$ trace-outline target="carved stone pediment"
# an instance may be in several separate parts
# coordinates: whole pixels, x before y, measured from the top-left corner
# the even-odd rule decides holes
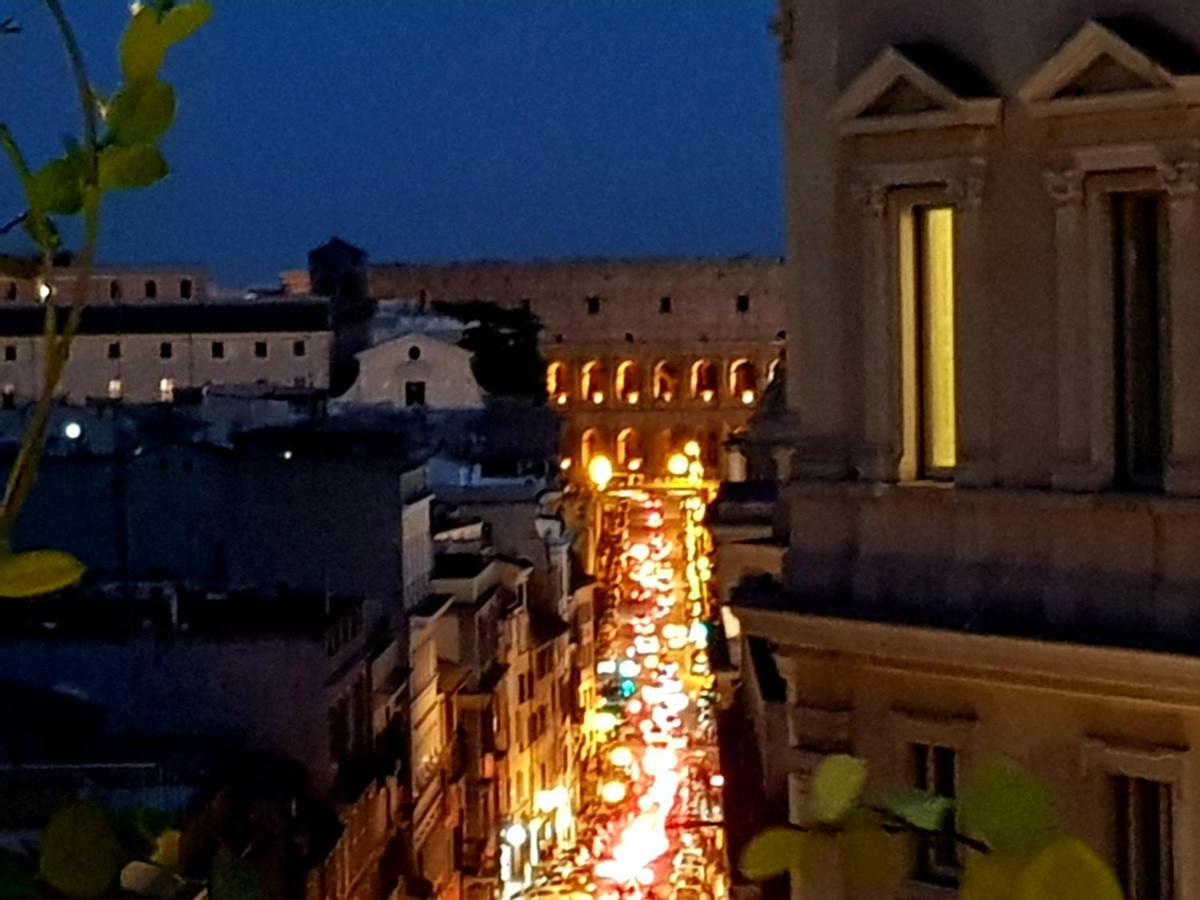
[[[1019,92],[1020,98],[1035,115],[1061,115],[1149,106],[1186,105],[1200,103],[1200,57],[1190,59],[1190,53],[1169,35],[1147,25],[1093,20],[1087,23],[1029,78]]]
[[[1002,106],[998,97],[981,96],[974,90],[964,90],[935,75],[912,58],[912,53],[897,47],[889,47],[849,85],[832,109],[842,134],[880,133],[967,126],[994,126],[1000,121]]]

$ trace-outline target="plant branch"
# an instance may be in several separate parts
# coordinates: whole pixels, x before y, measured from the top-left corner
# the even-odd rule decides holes
[[[931,830],[920,828],[903,818],[884,808],[871,806],[870,811],[878,815],[885,820],[884,829],[894,832],[910,832],[923,837],[934,837],[948,834],[952,836],[957,843],[981,853],[991,853],[991,847],[984,842],[951,829]]]
[[[23,223],[29,218],[29,211],[27,210],[16,215],[0,226],[0,236],[5,235],[14,228]]]
[[[30,492],[44,450],[56,387],[61,380],[69,355],[70,344],[80,325],[90,283],[99,232],[101,194],[98,175],[98,126],[96,102],[80,47],[59,0],[44,0],[56,23],[68,57],[78,92],[84,138],[85,165],[83,195],[84,235],[78,262],[70,313],[61,335],[55,335],[57,309],[51,298],[47,298],[44,340],[45,373],[40,393],[7,484],[0,510],[0,550],[9,550],[12,527]],[[11,147],[10,158],[24,169],[23,182],[28,183],[28,170],[11,136],[7,135]],[[52,249],[43,242],[44,274],[48,279],[52,268]],[[37,218],[44,218],[44,214],[35,208],[31,213]]]

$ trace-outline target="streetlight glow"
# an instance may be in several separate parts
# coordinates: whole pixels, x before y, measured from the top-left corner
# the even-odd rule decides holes
[[[687,475],[689,463],[686,456],[680,453],[676,453],[669,458],[667,464],[668,472],[672,475],[678,477],[683,477]]]
[[[612,479],[614,471],[611,461],[605,456],[600,455],[593,458],[588,465],[588,478],[598,490],[604,491],[608,484]]]

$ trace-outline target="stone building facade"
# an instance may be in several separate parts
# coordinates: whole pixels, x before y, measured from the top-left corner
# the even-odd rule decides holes
[[[96,269],[87,292],[89,300],[60,388],[60,398],[75,405],[97,400],[142,403],[172,403],[178,390],[216,385],[271,385],[321,390],[328,388],[333,342],[333,324],[329,301],[300,296],[232,296],[213,293],[203,269],[138,267]],[[40,298],[45,289],[33,281],[0,281],[0,398],[13,406],[37,397],[43,376],[43,309]],[[75,292],[76,273],[67,269],[55,272],[53,292],[64,307]]]
[[[771,642],[786,685],[787,732],[772,749],[799,805],[807,770],[821,753],[844,749],[866,757],[877,781],[952,792],[988,753],[1006,753],[1036,773],[1056,797],[1063,822],[1111,860],[1131,898],[1197,898],[1196,832],[1200,685],[1197,546],[1200,536],[1199,364],[1200,124],[1196,117],[1200,10],[1173,0],[1023,0],[945,4],[784,0],[779,11],[790,216],[787,307],[792,320],[787,410],[761,432],[779,451],[773,473],[790,518],[790,543],[782,592],[746,591],[734,601],[744,633]],[[914,854],[908,897],[941,897],[952,891],[961,857],[933,860]]]
[[[768,382],[779,373],[787,329],[781,289],[783,270],[777,259],[734,258],[703,260],[454,263],[442,265],[373,265],[368,272],[372,298],[416,298],[427,302],[484,300],[535,313],[542,325],[541,349],[547,365],[549,403],[565,414],[567,425],[562,454],[585,467],[591,455],[607,454],[619,468],[662,475],[666,458],[691,438],[700,441],[711,469],[729,474],[724,444],[731,436],[743,431]],[[283,281],[294,289],[306,286],[302,278],[285,276]]]

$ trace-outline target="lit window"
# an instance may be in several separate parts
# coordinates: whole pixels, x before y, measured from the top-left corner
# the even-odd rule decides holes
[[[954,210],[948,207],[915,207],[901,216],[900,263],[904,428],[907,477],[951,478],[957,459],[955,376],[955,308]]]
[[[266,358],[268,355],[268,346],[266,341],[256,341],[254,344],[254,354],[256,358]]]
[[[658,401],[665,402],[670,402],[679,394],[679,373],[675,366],[668,361],[664,360],[657,363],[654,368],[652,383],[653,398]]]
[[[108,381],[107,390],[108,396],[110,399],[117,400],[121,398],[123,393],[123,389],[122,380],[113,378]]]
[[[619,400],[630,405],[636,405],[640,398],[641,373],[635,361],[625,360],[618,365],[616,372],[616,393]]]
[[[698,360],[693,364],[691,374],[691,391],[693,399],[698,399],[705,403],[710,403],[716,398],[718,386],[718,372],[715,364],[707,360]]]
[[[160,401],[168,403],[174,401],[175,395],[175,381],[171,378],[164,377],[160,380],[159,389],[159,393]]]

